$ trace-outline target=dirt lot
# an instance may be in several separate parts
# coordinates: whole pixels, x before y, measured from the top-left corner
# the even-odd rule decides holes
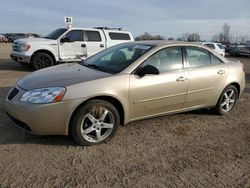
[[[247,87],[234,111],[229,116],[216,116],[208,110],[201,110],[142,121],[132,123],[120,128],[115,138],[107,144],[91,147],[77,147],[71,138],[60,136],[41,137],[28,135],[13,126],[5,114],[3,106],[5,96],[11,87],[17,80],[30,72],[28,68],[19,65],[8,58],[9,45],[0,44],[0,188],[7,187],[104,187],[229,187],[250,187],[250,69],[250,59],[241,58],[248,70],[247,77]]]

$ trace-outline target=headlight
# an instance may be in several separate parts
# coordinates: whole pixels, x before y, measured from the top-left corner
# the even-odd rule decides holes
[[[20,101],[30,103],[39,104],[43,104],[56,102],[61,101],[66,91],[67,90],[63,87],[52,87],[48,88],[44,88],[31,90],[24,93],[20,99]]]
[[[19,44],[19,51],[28,51],[29,50],[31,46],[27,44]]]

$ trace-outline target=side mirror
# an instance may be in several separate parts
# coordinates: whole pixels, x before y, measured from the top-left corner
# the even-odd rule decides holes
[[[70,42],[70,41],[69,37],[65,37],[61,38],[60,42],[62,43],[66,42]]]
[[[145,66],[141,68],[141,66],[136,72],[137,75],[141,77],[146,76],[144,75],[149,74],[158,75],[159,74],[159,70],[155,67],[151,65],[147,65]]]

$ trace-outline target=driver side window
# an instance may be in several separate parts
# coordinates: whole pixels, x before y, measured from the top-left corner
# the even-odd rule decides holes
[[[82,41],[83,41],[83,31],[81,30],[71,30],[73,31],[69,31],[65,36],[65,37],[62,38],[67,38],[69,42]]]
[[[160,74],[161,73],[177,70],[182,69],[183,65],[182,56],[182,52],[181,48],[177,47],[168,47],[170,48],[166,48],[157,52],[150,57],[144,62],[143,67],[147,65],[151,65],[158,69]]]

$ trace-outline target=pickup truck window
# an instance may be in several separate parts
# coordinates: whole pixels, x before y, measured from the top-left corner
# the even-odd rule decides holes
[[[82,41],[83,41],[83,31],[81,30],[73,30],[71,31],[70,31],[66,34],[64,38],[68,38],[69,40],[69,42]]]
[[[46,38],[50,39],[54,39],[55,40],[59,38],[57,37],[60,37],[63,33],[67,31],[68,30],[64,28],[60,28],[58,29],[57,29],[52,32],[45,37]]]
[[[106,72],[113,74],[119,73],[120,72],[126,68],[136,60],[148,51],[154,47],[154,45],[134,44],[135,43],[131,44],[120,44],[109,48],[93,56],[92,56],[85,61],[81,63],[84,66],[101,71]]]
[[[125,33],[120,33],[110,32],[109,35],[110,39],[115,40],[131,40],[129,34]]]
[[[97,42],[102,41],[100,34],[98,31],[85,31],[85,38],[86,36],[85,41],[90,41]]]

